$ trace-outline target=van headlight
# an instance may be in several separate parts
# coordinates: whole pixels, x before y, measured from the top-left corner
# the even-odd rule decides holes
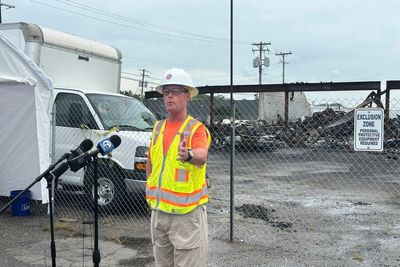
[[[146,166],[148,153],[148,147],[144,146],[139,146],[136,148],[135,157],[134,169],[140,171],[144,171],[146,170]]]

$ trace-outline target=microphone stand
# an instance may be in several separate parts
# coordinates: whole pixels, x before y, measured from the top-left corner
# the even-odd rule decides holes
[[[59,179],[54,174],[50,173],[46,178],[48,186],[49,202],[49,207],[50,211],[49,214],[50,222],[51,248],[51,252],[52,266],[55,267],[56,265],[56,249],[55,242],[54,225],[53,220],[54,216],[53,211],[53,196],[52,192],[53,187],[52,186],[56,184],[56,179]]]
[[[94,212],[94,248],[92,258],[93,258],[93,262],[95,267],[99,267],[99,264],[101,259],[100,252],[98,246],[98,241],[99,243],[98,236],[98,159],[97,155],[93,155],[93,163],[94,177],[93,181],[94,185],[93,208]]]
[[[67,154],[64,155],[53,164],[52,164],[41,174],[27,187],[13,198],[11,201],[1,208],[0,215],[10,206],[22,195],[43,178],[45,178],[47,182],[47,185],[49,197],[49,205],[50,213],[49,215],[50,219],[51,241],[51,249],[52,267],[56,267],[56,253],[54,237],[53,213],[53,206],[52,185],[56,185],[57,178],[64,172],[68,169],[68,165],[66,165],[66,170],[64,163],[63,165],[65,170],[63,170],[56,174],[50,173],[60,162],[66,158]]]
[[[99,250],[98,245],[99,240],[98,235],[98,216],[99,212],[98,205],[98,161],[97,152],[93,155],[86,153],[72,161],[68,162],[71,171],[76,171],[85,166],[89,166],[93,161],[93,204],[92,204],[94,224],[94,247],[92,255],[92,259],[95,267],[98,267],[101,259]]]

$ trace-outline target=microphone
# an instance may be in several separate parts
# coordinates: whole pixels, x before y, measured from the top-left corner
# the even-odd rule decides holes
[[[93,142],[89,139],[84,139],[77,148],[73,150],[69,150],[71,151],[63,156],[64,160],[65,158],[68,160],[72,159],[90,150],[93,146]]]
[[[97,144],[96,149],[89,151],[74,158],[70,160],[68,160],[68,164],[71,171],[75,172],[87,164],[91,162],[91,157],[96,155],[99,153],[103,156],[111,152],[111,151],[119,146],[121,142],[121,138],[116,135],[114,135],[109,138],[107,138],[101,141]]]
[[[70,151],[70,153],[66,153],[61,157],[61,161],[66,158],[69,160],[83,154],[88,151],[93,147],[93,143],[90,139],[86,139],[81,142],[81,144],[75,149]],[[67,171],[69,166],[67,162],[61,163],[58,167],[51,171],[50,172],[51,174],[57,178]]]
[[[107,138],[101,141],[97,144],[97,148],[92,152],[93,154],[91,155],[95,155],[98,153],[99,153],[103,156],[109,153],[114,149],[118,147],[121,143],[121,139],[119,136],[115,135],[114,135],[109,138]]]

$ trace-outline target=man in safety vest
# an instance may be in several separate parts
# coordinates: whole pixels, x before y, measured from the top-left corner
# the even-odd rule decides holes
[[[146,190],[146,198],[152,210],[151,217],[151,230],[156,266],[207,266],[208,232],[206,208],[204,204],[208,202],[208,194],[206,180],[206,161],[208,157],[208,151],[211,141],[211,137],[208,130],[204,125],[187,114],[187,105],[191,97],[198,95],[198,89],[194,87],[191,77],[182,69],[172,68],[164,74],[161,85],[156,87],[156,91],[163,94],[165,107],[169,114],[167,120],[157,121],[153,130],[146,170],[147,179]]]

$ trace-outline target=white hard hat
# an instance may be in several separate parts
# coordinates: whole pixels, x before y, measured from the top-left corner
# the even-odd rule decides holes
[[[181,85],[188,89],[191,97],[198,95],[198,90],[197,88],[193,86],[193,82],[192,79],[188,73],[182,69],[177,68],[173,68],[166,71],[163,77],[162,82],[160,85],[156,86],[155,90],[161,94],[162,94],[162,89],[164,85]]]

